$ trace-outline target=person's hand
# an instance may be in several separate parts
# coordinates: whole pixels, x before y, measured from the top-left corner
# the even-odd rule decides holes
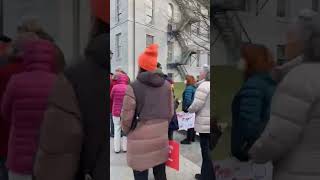
[[[92,176],[90,174],[86,174],[85,176],[85,180],[93,180]]]

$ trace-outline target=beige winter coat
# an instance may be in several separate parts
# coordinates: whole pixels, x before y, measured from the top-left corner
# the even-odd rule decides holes
[[[197,89],[195,93],[194,101],[188,110],[191,113],[196,113],[195,128],[196,132],[201,133],[210,133],[210,81],[206,81],[202,83],[201,83]]]
[[[320,75],[320,64],[303,64],[290,71],[280,84],[275,93],[273,99],[270,120],[264,132],[251,149],[249,153],[254,162],[263,163],[269,161],[274,161],[274,180],[320,180],[320,144],[318,141],[320,138],[320,83],[319,79]]]
[[[149,73],[139,74],[138,78],[145,84],[140,83],[140,88],[145,89],[147,92],[143,95],[139,90],[139,96],[135,95],[132,86],[129,85],[124,99],[121,117],[122,128],[125,133],[128,133],[127,138],[127,160],[128,166],[137,171],[143,171],[166,162],[168,159],[169,152],[168,129],[169,122],[173,115],[173,97],[171,88],[169,83],[164,81],[161,76]],[[135,113],[138,97],[143,97],[145,102],[137,127],[132,131],[129,132]],[[147,85],[147,84],[156,85],[153,87]],[[140,102],[144,101],[140,99]],[[169,113],[162,113],[167,112]]]

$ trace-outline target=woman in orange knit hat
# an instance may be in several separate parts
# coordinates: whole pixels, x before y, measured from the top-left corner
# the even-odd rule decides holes
[[[168,125],[173,115],[173,96],[170,83],[156,73],[157,67],[158,49],[158,45],[154,44],[148,47],[139,57],[139,64],[140,70],[136,81],[131,84],[128,88],[124,99],[123,108],[121,116],[123,130],[127,135],[127,158],[128,164],[133,170],[135,180],[148,179],[148,172],[149,168],[153,168],[153,173],[156,179],[166,180],[165,164],[168,159],[169,149],[168,144]]]

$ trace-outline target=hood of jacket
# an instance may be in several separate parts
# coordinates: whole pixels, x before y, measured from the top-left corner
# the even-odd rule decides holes
[[[110,58],[108,50],[109,44],[109,35],[107,34],[103,34],[98,36],[97,37],[90,41],[86,49],[85,54],[87,59],[103,67],[104,68],[108,69],[110,65],[110,61],[109,63]]]
[[[23,43],[22,52],[23,50],[22,59],[27,71],[40,70],[42,70],[50,72],[55,72],[56,70],[55,62],[56,54],[55,46],[50,42],[45,40],[39,40],[28,40]]]
[[[117,75],[115,81],[116,83],[114,84],[128,84],[128,79],[126,75],[121,73]]]
[[[195,85],[196,89],[197,88],[204,82],[205,82],[205,79],[198,81]]]
[[[166,80],[163,77],[156,73],[148,72],[143,72],[138,75],[137,80],[146,85],[152,87],[160,87],[164,85],[162,84],[164,84]]]

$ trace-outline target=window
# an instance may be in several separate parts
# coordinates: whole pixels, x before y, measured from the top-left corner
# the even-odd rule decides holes
[[[145,3],[146,20],[146,23],[149,24],[153,24],[154,10],[154,0],[146,0]]]
[[[120,1],[122,0],[116,0],[116,21],[119,22],[120,20],[121,11],[120,8]]]
[[[278,45],[277,48],[277,60],[279,65],[283,64],[283,62],[284,64],[286,60],[285,55],[285,45]]]
[[[319,0],[312,0],[312,9],[317,12],[319,11]]]
[[[169,3],[168,6],[168,13],[169,21],[173,21],[174,17],[174,8],[173,4]]]
[[[154,43],[154,36],[150,35],[146,35],[146,47],[147,47],[152,44]]]
[[[121,33],[120,33],[116,35],[116,56],[118,60],[121,56]]]
[[[197,60],[196,58],[197,63],[197,67],[200,67],[201,65],[201,51],[198,50],[197,53]]]
[[[280,17],[285,17],[287,14],[287,0],[277,0],[277,16]]]
[[[174,52],[174,42],[168,42],[168,62],[173,62]]]

